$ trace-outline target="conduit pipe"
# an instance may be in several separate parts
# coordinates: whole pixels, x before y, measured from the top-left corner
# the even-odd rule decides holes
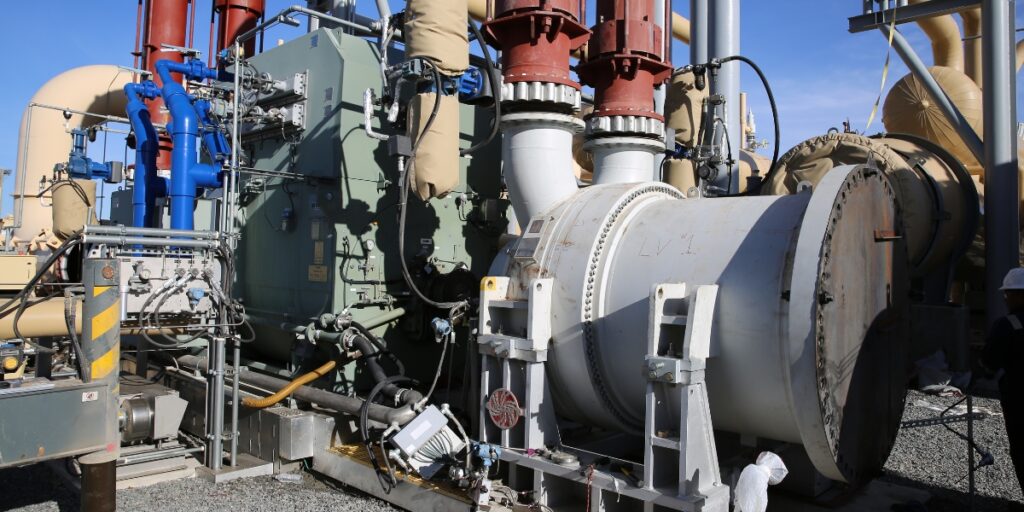
[[[113,65],[91,65],[72,69],[57,75],[37,90],[23,114],[19,132],[14,198],[15,205],[14,212],[13,239],[29,241],[45,232],[47,237],[52,226],[48,198],[45,205],[35,198],[39,191],[36,187],[42,179],[50,174],[55,164],[66,161],[73,142],[67,131],[68,127],[88,128],[102,121],[108,116],[121,116],[125,113],[126,98],[123,92],[124,86],[132,81],[132,73]],[[61,110],[37,107],[41,105],[60,105],[71,116],[66,120]]]
[[[584,147],[594,155],[594,184],[650,182],[655,179],[656,156],[664,151],[664,116],[657,112],[655,90],[671,75],[671,64],[667,62],[670,42],[662,37],[662,28],[655,22],[667,16],[658,16],[659,8],[654,0],[644,0],[625,3],[612,0],[599,0],[597,4],[598,25],[592,28],[594,35],[588,46],[588,60],[576,68],[582,82],[595,88],[595,109],[587,121],[587,142]]]
[[[964,72],[964,48],[959,27],[951,15],[944,15],[917,20],[917,23],[929,38],[932,46],[934,65],[952,68]],[[919,4],[928,0],[910,0],[910,5]]]
[[[963,22],[964,32],[964,71],[979,87],[983,86],[981,30],[981,8],[975,8],[959,12]]]
[[[126,111],[135,135],[135,169],[132,200],[133,227],[156,227],[158,220],[155,215],[156,209],[152,208],[157,198],[166,196],[166,181],[157,174],[157,158],[159,142],[156,131],[151,121],[150,113],[142,99],[154,99],[160,95],[154,82],[148,81],[140,84],[130,83],[125,85],[124,91],[128,101]]]
[[[162,60],[156,64],[157,72],[164,82],[160,92],[171,114],[171,122],[168,126],[168,132],[172,135],[173,145],[170,186],[171,208],[171,229],[190,230],[194,228],[193,210],[197,187],[220,187],[222,183],[219,166],[199,162],[200,115],[190,96],[181,85],[171,79],[171,73],[181,73],[193,80],[202,80],[216,77],[218,73],[195,60],[185,64],[167,60]],[[216,148],[209,148],[212,152]]]
[[[504,177],[517,222],[523,229],[533,216],[545,211],[575,194],[579,188],[574,174],[573,137],[585,124],[572,113],[579,111],[581,103],[580,85],[571,78],[569,57],[571,52],[581,47],[590,38],[590,32],[582,23],[585,19],[585,3],[578,0],[506,0],[495,5],[493,12],[485,12],[484,37],[502,52],[504,86],[500,94],[504,111],[519,111],[502,116]],[[469,9],[479,9],[483,2],[470,2]]]
[[[690,20],[677,13],[673,12],[671,17],[672,21],[672,34],[674,38],[686,44],[690,44],[691,37]],[[469,13],[471,17],[478,21],[483,21],[487,19],[488,0],[469,0],[468,5]]]
[[[70,334],[65,320],[66,308],[66,301],[64,297],[51,297],[43,299],[30,299],[18,322],[18,330],[23,337],[30,338],[67,336]],[[16,338],[13,326],[17,304],[0,313],[0,340],[4,340]],[[80,335],[82,331],[82,300],[75,300],[73,307],[75,321],[74,325],[75,333]],[[163,328],[165,329],[145,329],[146,334],[185,334],[180,330]],[[142,333],[142,329],[123,325],[120,332],[124,335],[138,335]]]
[[[265,0],[215,0],[214,9],[218,16],[218,25],[217,52],[230,47],[238,36],[256,27],[265,10]],[[251,56],[255,50],[255,39],[250,39],[244,43],[245,56]]]
[[[513,210],[521,228],[525,227],[532,217],[547,210],[576,193],[578,187],[573,171],[572,139],[583,127],[583,122],[574,116],[552,112],[524,112],[505,115],[502,119],[503,138],[502,159],[504,166],[504,176]]]
[[[191,0],[147,0],[144,21],[142,56],[142,67],[151,73],[152,78],[158,86],[162,86],[162,80],[157,74],[155,64],[160,60],[170,60],[181,63],[184,57],[176,50],[164,48],[164,45],[182,47],[186,46],[186,33],[188,25],[188,5]],[[157,161],[158,168],[164,170],[169,169],[171,165],[171,142],[169,136],[161,135]],[[167,124],[168,115],[164,108],[163,98],[156,98],[148,104],[151,119],[155,124],[162,125]],[[180,81],[180,75],[172,75],[174,81]]]

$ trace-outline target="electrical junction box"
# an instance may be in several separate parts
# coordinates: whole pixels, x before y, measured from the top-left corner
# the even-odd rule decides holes
[[[411,457],[416,454],[424,444],[432,438],[447,425],[447,419],[436,406],[431,405],[396,434],[390,441],[407,457]]]
[[[35,256],[17,255],[0,255],[0,291],[19,291],[28,283],[35,274],[37,270],[37,259]]]

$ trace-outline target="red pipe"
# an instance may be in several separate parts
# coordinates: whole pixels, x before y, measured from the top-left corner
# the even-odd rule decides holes
[[[164,59],[182,62],[182,56],[179,52],[163,49],[162,45],[167,44],[182,47],[186,46],[186,35],[188,28],[188,16],[190,0],[147,0],[145,9],[143,42],[141,54],[141,66],[152,73],[151,77],[159,87],[162,83],[155,69],[156,62]],[[163,133],[160,137],[159,150],[157,158],[157,168],[162,170],[171,169],[171,139]],[[166,124],[169,116],[164,112],[162,99],[158,97],[148,102],[148,110],[154,124]],[[181,80],[180,75],[173,75],[175,80]]]
[[[654,109],[654,86],[670,77],[672,67],[666,57],[666,43],[662,36],[662,29],[655,24],[654,0],[597,0],[598,23],[593,29],[594,34],[588,45],[588,60],[577,68],[582,83],[595,87],[595,107],[594,116],[639,116],[661,119]]]
[[[582,25],[585,1],[575,0],[497,0],[493,19],[488,19],[484,25],[485,39],[502,50],[503,75],[506,83],[523,82],[540,82],[561,84],[579,89],[580,85],[570,78],[570,53],[585,44],[590,36],[590,31]]]
[[[259,20],[262,16],[265,9],[265,0],[216,0],[215,7],[219,20],[219,29],[217,41],[217,52],[233,45],[236,38],[242,34],[256,27]],[[245,56],[252,56],[255,50],[255,38],[251,38],[244,43]]]

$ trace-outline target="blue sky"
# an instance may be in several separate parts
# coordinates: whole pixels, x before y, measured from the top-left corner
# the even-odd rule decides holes
[[[805,139],[824,132],[849,118],[855,129],[863,129],[879,90],[887,47],[885,38],[878,32],[848,34],[847,17],[859,13],[861,0],[788,0],[781,2],[746,0],[742,2],[741,39],[742,53],[758,62],[770,80],[778,101],[782,126],[782,151]],[[89,64],[131,65],[135,38],[136,0],[57,0],[46,2],[19,2],[18,16],[6,18],[0,31],[0,47],[17,51],[17,74],[8,73],[0,84],[0,168],[14,169],[16,162],[18,128],[22,112],[35,91],[48,80],[66,69]],[[750,106],[758,117],[759,138],[771,138],[771,121],[769,107],[755,75],[744,70],[743,89],[750,93]],[[196,48],[206,51],[211,0],[197,0]],[[906,26],[903,31],[927,63],[931,62],[930,45],[917,26]],[[106,147],[107,159],[124,159],[123,139],[112,133]],[[887,88],[908,72],[894,53]],[[267,41],[292,38],[299,30],[284,26],[267,33]],[[688,62],[688,47],[677,42],[674,49],[676,67]],[[269,13],[298,2],[293,0],[267,0]],[[674,0],[675,11],[688,17],[689,0]],[[360,11],[368,15],[375,14],[374,1],[360,0]],[[4,185],[3,212],[9,212],[11,186],[9,181]],[[104,149],[102,137],[89,148],[93,157],[100,158]],[[400,10],[404,2],[390,0],[394,10]],[[1016,25],[1024,26],[1019,7]],[[876,120],[871,131],[881,129],[881,121]],[[1024,100],[1018,87],[1018,102]]]

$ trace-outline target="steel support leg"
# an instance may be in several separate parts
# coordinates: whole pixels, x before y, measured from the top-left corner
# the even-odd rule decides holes
[[[982,29],[984,89],[984,131],[987,139],[982,159],[985,169],[985,208],[986,312],[989,326],[1007,313],[1000,289],[1003,278],[1008,270],[1019,266],[1019,187],[1016,131],[1016,76],[1014,42],[1015,20],[1015,0],[984,0],[982,11]]]

